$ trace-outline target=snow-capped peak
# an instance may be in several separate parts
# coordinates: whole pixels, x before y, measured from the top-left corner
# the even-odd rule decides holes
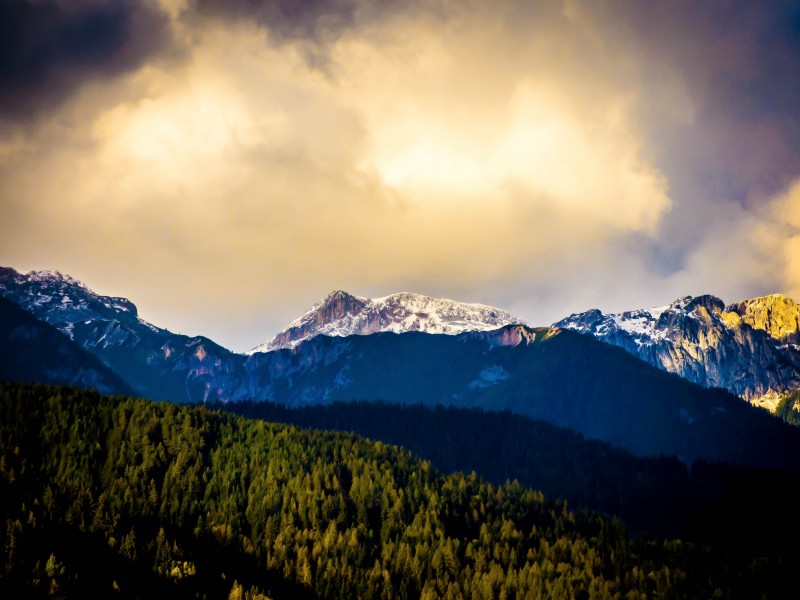
[[[9,267],[0,267],[0,295],[8,298],[32,313],[38,318],[47,322],[72,337],[78,324],[86,325],[103,323],[102,329],[110,324],[126,323],[126,327],[136,328],[143,326],[152,331],[157,332],[162,331],[138,317],[137,307],[126,298],[106,296],[96,293],[78,279],[55,270],[44,270],[21,273]]]
[[[29,282],[44,282],[63,283],[82,288],[88,290],[88,287],[81,281],[69,275],[63,274],[56,270],[40,270],[36,271],[30,271],[22,277]]]
[[[289,325],[272,339],[248,352],[250,354],[294,347],[301,342],[319,335],[337,336],[364,335],[385,331],[399,333],[413,331],[453,335],[467,331],[482,331],[496,329],[511,324],[526,324],[522,320],[500,309],[480,304],[470,304],[408,292],[403,292],[373,299],[357,296],[341,290],[336,290],[328,295]]]

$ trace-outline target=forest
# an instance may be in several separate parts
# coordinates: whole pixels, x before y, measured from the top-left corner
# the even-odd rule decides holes
[[[447,406],[427,407],[417,404],[401,405],[371,401],[292,407],[263,402],[218,403],[212,407],[248,417],[295,425],[299,427],[350,432],[406,448],[444,472],[473,472],[497,486],[513,479],[542,492],[549,498],[566,499],[572,508],[586,508],[621,518],[630,532],[754,547],[792,549],[800,537],[800,525],[775,509],[775,498],[793,498],[800,471],[786,468],[757,468],[696,460],[689,465],[672,456],[643,457],[543,421],[507,411],[498,412]],[[796,418],[797,410],[785,411]]]
[[[629,535],[621,520],[570,507],[514,480],[497,486],[473,473],[445,473],[403,448],[344,432],[307,430],[195,406],[182,406],[35,384],[0,384],[0,518],[3,555],[0,564],[0,596],[84,597],[267,598],[722,598],[781,597],[792,579],[793,557],[783,548],[767,549]]]

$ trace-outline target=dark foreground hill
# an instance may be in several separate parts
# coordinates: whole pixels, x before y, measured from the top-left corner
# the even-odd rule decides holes
[[[515,483],[497,488],[473,476],[439,474],[431,466],[400,449],[347,434],[301,430],[192,408],[101,396],[71,389],[3,384],[0,388],[0,512],[3,555],[0,565],[0,591],[4,597],[47,593],[59,597],[413,598],[506,597],[593,598],[781,597],[790,587],[786,557],[737,554],[731,547],[708,549],[677,541],[629,541],[621,524],[587,514],[576,514]]]

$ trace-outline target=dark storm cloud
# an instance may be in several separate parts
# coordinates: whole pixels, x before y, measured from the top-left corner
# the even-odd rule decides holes
[[[301,38],[312,39],[332,33],[337,33],[353,25],[355,23],[358,1],[348,0],[196,0],[194,6],[198,13],[205,16],[251,20],[268,27],[278,38],[289,39]]]
[[[424,11],[429,17],[440,17],[450,12],[445,2],[429,2],[423,3],[418,0],[396,0],[389,2],[373,2],[369,0],[191,0],[191,12],[200,16],[254,22],[268,29],[273,39],[279,42],[300,41],[316,46],[311,58],[324,59],[326,51],[326,43],[334,41],[346,32],[368,23],[379,23],[399,13],[410,16]]]
[[[800,173],[800,33],[800,3],[795,0],[768,2],[693,2],[685,0],[665,3],[634,2],[610,4],[612,27],[626,28],[639,55],[645,57],[644,66],[666,61],[676,66],[690,88],[696,116],[689,127],[677,128],[665,136],[669,144],[667,169],[693,179],[684,183],[696,192],[699,184],[717,197],[747,206],[780,192]],[[680,186],[682,182],[671,176],[672,183]]]
[[[0,4],[0,116],[17,119],[33,118],[42,110],[56,105],[90,79],[117,75],[138,67],[150,57],[162,52],[170,41],[167,17],[144,2],[130,1],[65,3],[52,0],[6,0]]]

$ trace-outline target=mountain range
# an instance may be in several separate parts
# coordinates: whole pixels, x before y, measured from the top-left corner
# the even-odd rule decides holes
[[[780,402],[800,388],[800,305],[786,295],[774,294],[727,305],[715,296],[684,297],[660,307],[606,315],[597,309],[571,315],[551,326],[591,335],[601,341],[618,346],[656,367],[708,388],[723,388],[758,406],[775,412]],[[514,324],[530,327],[524,320],[502,310],[479,304],[467,304],[404,292],[375,300],[337,291],[330,294],[268,341],[246,354],[292,348],[319,335],[342,337],[388,332],[402,333],[412,331],[451,335],[472,331],[487,331]]]
[[[706,387],[721,387],[758,406],[774,411],[781,401],[800,388],[800,305],[784,295],[775,294],[728,305],[715,296],[684,297],[664,306],[607,315],[596,309],[571,315],[552,327],[574,330],[622,348],[650,364]],[[191,337],[172,333],[140,319],[134,304],[125,298],[97,295],[76,279],[51,270],[22,274],[10,268],[0,268],[0,293],[66,334],[83,348],[95,354],[146,396],[182,401],[235,400],[259,395],[248,383],[248,360],[202,336]],[[373,300],[339,291],[332,292],[269,340],[245,353],[246,357],[275,350],[292,349],[319,335],[342,337],[388,332],[401,333],[413,331],[453,335],[473,331],[489,331],[513,324],[528,326],[523,320],[503,310],[479,304],[469,304],[404,292]]]
[[[369,400],[503,410],[545,420],[642,455],[671,454],[686,459],[726,460],[748,464],[792,465],[800,454],[797,436],[776,419],[720,390],[709,390],[653,368],[628,352],[568,329],[580,329],[577,314],[568,326],[534,329],[507,313],[481,305],[470,305],[405,293],[374,300],[335,291],[265,345],[277,347],[269,352],[234,353],[206,338],[178,335],[141,320],[134,304],[123,298],[98,295],[73,278],[54,272],[19,273],[9,268],[0,270],[0,294],[66,335],[80,349],[94,355],[138,394],[152,399],[179,402],[271,401],[288,406],[304,406],[342,401]],[[669,322],[679,325],[700,339],[709,340],[701,317],[722,319],[722,308],[708,296],[666,308],[657,316],[664,325],[653,324],[650,339],[672,339],[662,331]],[[777,347],[765,330],[756,329],[744,319],[758,323],[743,307],[740,329],[753,357]],[[619,317],[623,324],[650,322],[646,317]],[[645,333],[633,332],[643,347],[646,342]],[[761,325],[773,327],[775,319],[762,319]],[[598,327],[583,333],[606,331]]]

